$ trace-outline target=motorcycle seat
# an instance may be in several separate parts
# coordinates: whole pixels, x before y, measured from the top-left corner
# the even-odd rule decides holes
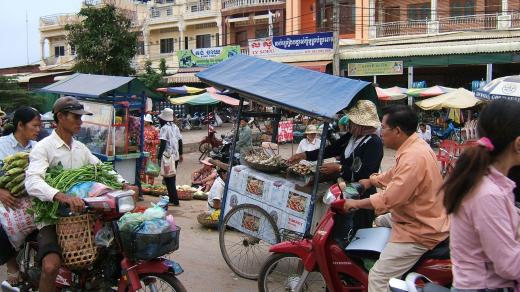
[[[438,244],[436,247],[429,251],[425,253],[422,257],[422,259],[450,259],[449,238],[447,238],[447,239]]]

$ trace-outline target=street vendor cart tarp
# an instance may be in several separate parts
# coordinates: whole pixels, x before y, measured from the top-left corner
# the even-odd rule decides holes
[[[373,101],[377,106],[378,100],[375,88],[368,82],[329,75],[306,69],[245,55],[238,55],[196,74],[199,79],[221,90],[229,90],[236,93],[245,98],[291,109],[301,113],[330,119],[334,118],[336,113],[354,103],[358,99],[367,99]]]
[[[273,125],[272,142],[277,141],[277,130],[284,110],[300,113],[324,121],[320,151],[312,179],[294,180],[287,176],[283,177],[276,167],[283,159],[273,153],[268,159],[262,161],[277,161],[274,169],[261,164],[259,159],[256,164],[251,158],[252,153],[259,150],[264,153],[262,149],[255,149],[249,153],[240,152],[240,161],[245,164],[232,167],[234,159],[230,159],[227,177],[222,200],[219,233],[219,240],[221,251],[226,262],[236,274],[249,279],[256,279],[263,260],[269,253],[267,247],[272,244],[293,238],[300,238],[311,233],[317,221],[325,209],[317,194],[329,188],[320,190],[320,167],[323,159],[329,122],[342,110],[351,106],[359,99],[368,99],[378,104],[375,88],[368,82],[343,78],[244,55],[238,55],[196,74],[200,79],[223,92],[229,92],[240,101],[237,121],[244,117],[270,117]],[[273,112],[265,112],[245,111],[244,99],[252,100],[264,105],[273,106]],[[232,158],[235,153],[235,147],[239,132],[236,126],[235,137],[231,150]],[[288,129],[280,126],[282,133]]]

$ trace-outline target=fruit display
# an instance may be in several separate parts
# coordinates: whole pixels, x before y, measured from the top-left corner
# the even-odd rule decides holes
[[[293,173],[302,176],[306,176],[311,174],[312,172],[311,168],[309,165],[301,164],[294,164],[289,167],[288,170]]]
[[[29,162],[29,154],[25,152],[18,152],[18,153],[5,157],[3,161],[3,165],[2,170],[4,174],[0,179],[0,187],[8,190],[15,197],[21,197],[27,194],[25,190],[25,170],[27,169]]]

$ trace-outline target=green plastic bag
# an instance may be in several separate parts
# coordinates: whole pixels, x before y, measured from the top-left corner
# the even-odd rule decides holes
[[[146,164],[145,173],[147,175],[155,177],[158,177],[160,173],[160,168],[157,163],[154,162],[150,159],[148,159]]]

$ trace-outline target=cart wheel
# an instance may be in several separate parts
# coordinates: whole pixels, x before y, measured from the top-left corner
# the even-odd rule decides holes
[[[269,249],[272,244],[262,239],[247,235],[231,227],[232,226],[241,226],[244,215],[251,215],[259,219],[261,223],[258,227],[258,233],[264,238],[275,238],[278,244],[281,240],[279,232],[275,222],[271,216],[264,210],[256,205],[248,204],[242,204],[233,208],[225,217],[219,231],[219,241],[221,252],[226,262],[233,272],[244,278],[253,280],[257,279],[264,262],[270,255]]]

